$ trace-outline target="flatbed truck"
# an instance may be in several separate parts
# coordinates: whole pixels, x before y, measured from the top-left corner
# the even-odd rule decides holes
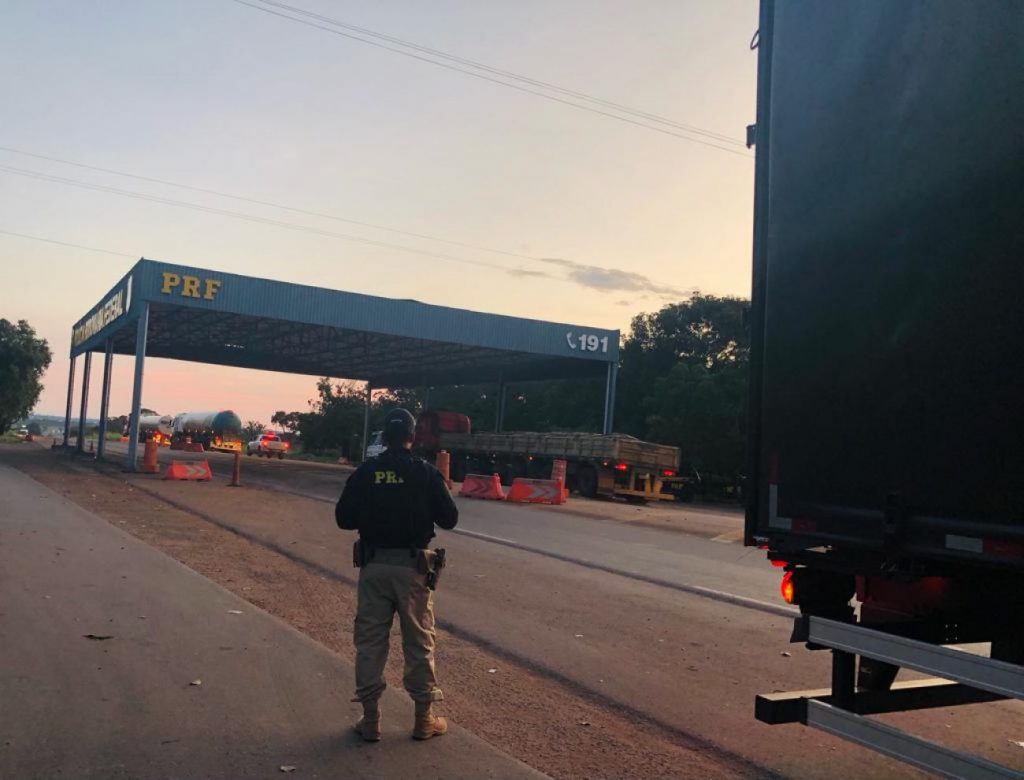
[[[441,449],[449,453],[452,480],[459,481],[468,473],[498,474],[506,485],[516,477],[549,478],[554,460],[565,460],[567,487],[587,497],[620,497],[635,501],[674,499],[676,490],[688,481],[679,474],[679,451],[677,447],[647,442],[622,434],[603,434],[572,432],[472,432],[469,418],[459,413],[426,410],[418,420],[414,447],[430,459]]]

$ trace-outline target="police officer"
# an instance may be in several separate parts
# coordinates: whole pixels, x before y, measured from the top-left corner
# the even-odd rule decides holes
[[[459,514],[441,474],[431,464],[411,454],[416,421],[406,409],[396,409],[387,415],[382,432],[387,451],[364,462],[348,479],[335,510],[338,527],[360,532],[354,551],[355,564],[360,567],[354,637],[356,652],[356,698],[363,706],[363,716],[354,728],[367,742],[381,739],[379,699],[385,689],[384,671],[389,648],[389,635],[395,613],[399,616],[404,657],[404,686],[415,702],[414,738],[426,739],[446,733],[447,722],[432,712],[432,703],[444,698],[436,680],[434,661],[435,633],[432,590],[438,568],[438,554],[427,549],[436,525],[444,529],[454,528]]]

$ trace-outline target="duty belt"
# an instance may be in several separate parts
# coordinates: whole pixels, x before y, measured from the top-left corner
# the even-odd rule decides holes
[[[420,550],[407,548],[386,548],[374,547],[369,549],[367,563],[378,563],[390,565],[396,565],[407,566],[411,568],[416,568]],[[421,552],[428,552],[424,550]]]

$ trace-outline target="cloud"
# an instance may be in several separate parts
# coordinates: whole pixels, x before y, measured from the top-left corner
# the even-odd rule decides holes
[[[644,275],[635,272],[601,267],[555,257],[538,258],[539,262],[564,268],[568,279],[584,287],[604,292],[632,292],[649,293],[665,298],[681,299],[690,297],[693,292],[662,283]]]
[[[509,273],[516,276],[546,278],[552,279],[557,278],[546,272],[542,271],[534,270],[523,268],[517,268],[515,269],[510,269]]]

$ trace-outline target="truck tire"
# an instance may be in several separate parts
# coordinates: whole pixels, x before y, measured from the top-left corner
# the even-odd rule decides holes
[[[598,476],[595,468],[588,464],[581,464],[576,471],[576,484],[579,495],[589,498],[593,498],[597,496],[598,482]]]
[[[252,450],[247,448],[247,456],[251,457],[253,454]]]
[[[452,481],[461,483],[464,479],[467,472],[466,467],[465,460],[461,458],[452,458],[450,461],[449,476]]]
[[[279,460],[283,460],[284,456],[284,454],[285,453],[282,452],[278,453],[278,458]]]

